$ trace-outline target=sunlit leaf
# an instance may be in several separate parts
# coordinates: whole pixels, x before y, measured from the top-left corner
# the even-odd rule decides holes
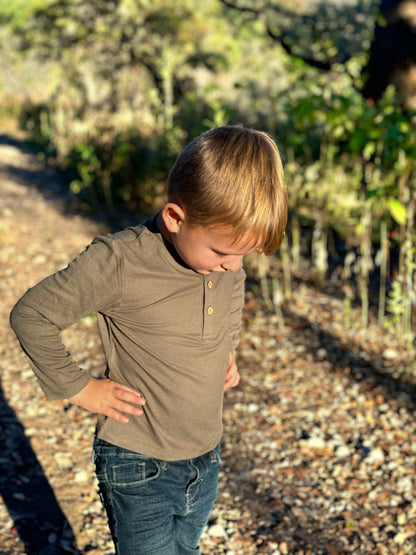
[[[371,141],[366,144],[363,150],[363,156],[365,160],[369,160],[375,152],[376,150],[376,143],[373,141]]]
[[[405,225],[407,218],[407,210],[405,206],[401,202],[396,199],[390,199],[388,204],[390,213],[394,220],[400,225]]]

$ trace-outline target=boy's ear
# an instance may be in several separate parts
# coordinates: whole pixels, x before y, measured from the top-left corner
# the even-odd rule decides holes
[[[179,205],[175,203],[169,202],[165,204],[165,205],[162,211],[162,215],[164,223],[166,227],[170,233],[177,233],[180,227],[185,220],[185,212],[183,208]]]

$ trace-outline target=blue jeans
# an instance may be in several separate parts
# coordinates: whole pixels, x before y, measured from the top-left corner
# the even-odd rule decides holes
[[[220,446],[204,455],[193,459],[176,461],[163,461],[136,453],[95,438],[93,452],[101,499],[107,512],[111,532],[118,555],[191,555],[200,554],[199,541],[204,528],[207,523],[217,495],[220,460]]]

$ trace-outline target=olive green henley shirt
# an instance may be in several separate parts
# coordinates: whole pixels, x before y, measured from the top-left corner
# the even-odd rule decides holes
[[[12,311],[11,324],[33,368],[48,399],[70,398],[84,388],[90,377],[67,352],[60,336],[61,331],[91,312],[97,312],[98,323],[107,363],[106,375],[111,379],[139,391],[146,399],[143,416],[130,416],[128,425],[99,415],[97,430],[98,437],[116,445],[163,460],[180,460],[200,456],[215,447],[221,438],[223,392],[230,354],[237,345],[244,291],[244,271],[199,274],[184,264],[157,230],[153,219],[144,224],[110,235],[97,237],[81,254],[64,269],[45,279],[25,294]]]

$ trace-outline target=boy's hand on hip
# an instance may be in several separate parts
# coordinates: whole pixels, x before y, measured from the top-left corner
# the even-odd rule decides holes
[[[226,375],[225,383],[224,386],[224,390],[237,386],[240,380],[240,377],[235,359],[232,353],[230,353],[230,360]]]
[[[98,379],[92,378],[88,384],[78,393],[68,400],[91,412],[101,414],[113,419],[121,423],[129,423],[129,418],[124,413],[135,415],[143,415],[143,409],[141,408],[145,403],[145,399],[136,391],[128,387],[108,379]]]

